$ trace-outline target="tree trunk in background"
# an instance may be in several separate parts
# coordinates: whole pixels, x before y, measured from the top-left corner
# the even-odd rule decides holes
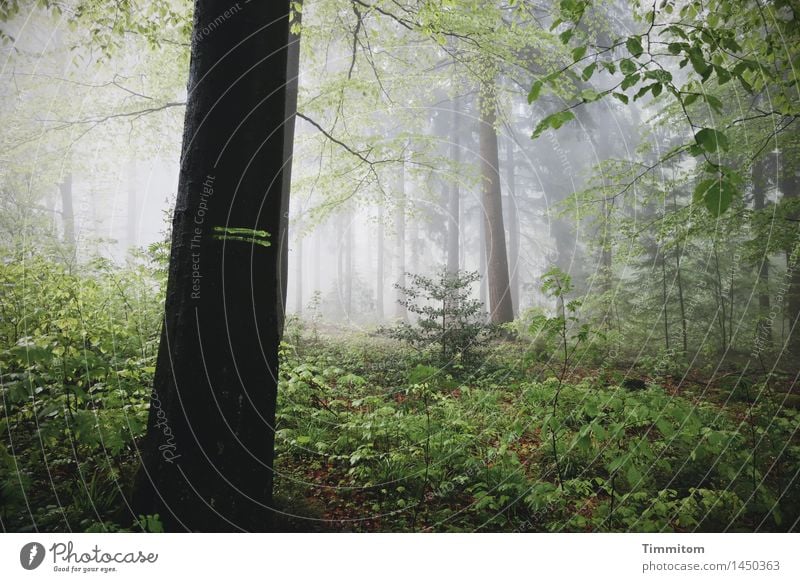
[[[67,256],[70,260],[74,258],[76,250],[75,225],[72,184],[72,174],[69,173],[65,175],[63,180],[59,187],[61,197],[62,207],[61,211],[63,228],[63,240],[66,247],[66,252]]]
[[[410,273],[418,274],[420,270],[420,234],[419,221],[415,216],[411,222],[409,232],[410,243],[409,246],[410,255],[409,266]]]
[[[159,514],[167,531],[266,531],[272,527],[272,470],[278,355],[282,326],[286,260],[282,261],[291,156],[291,132],[295,94],[286,81],[296,78],[296,58],[290,68],[289,45],[296,45],[289,32],[289,2],[246,2],[205,40],[196,34],[231,7],[226,0],[197,0],[178,193],[175,209],[165,313],[146,438],[142,445],[142,467],[136,478],[134,505],[135,514]],[[272,243],[265,247],[263,230]]]
[[[303,311],[303,265],[304,261],[303,250],[303,246],[304,242],[300,224],[297,224],[297,231],[298,229],[295,251],[295,279],[294,283],[295,295],[295,311],[299,316]]]
[[[378,207],[377,240],[377,257],[376,280],[376,315],[379,321],[384,320],[384,241],[383,208],[380,204]]]
[[[509,224],[509,258],[511,299],[515,315],[519,312],[520,307],[519,296],[519,269],[520,227],[518,214],[516,194],[515,173],[514,143],[512,139],[507,139],[507,148],[506,179],[508,191],[508,203],[506,208]]]
[[[768,323],[770,308],[769,283],[769,252],[766,246],[755,266],[758,273],[758,317],[756,333],[760,341],[769,349],[772,345],[772,330]],[[767,184],[765,162],[762,158],[753,165],[752,173],[754,210],[757,212],[763,210],[766,206],[766,196]]]
[[[323,226],[319,225],[315,230],[314,237],[314,291],[322,293],[321,284],[321,278],[322,232]]]
[[[605,295],[603,302],[603,310],[601,324],[604,328],[608,329],[611,324],[611,318],[613,311],[613,298],[611,297],[612,287],[612,259],[613,261],[609,229],[609,224],[611,212],[611,205],[604,198],[602,206],[602,223],[600,227],[601,231],[599,235],[601,243],[600,268],[600,292]]]
[[[486,262],[486,228],[483,208],[479,206],[479,245],[478,243],[480,281],[479,296],[480,302],[488,314],[489,308],[487,296],[488,282]]]
[[[336,239],[338,242],[336,249],[336,270],[337,299],[341,307],[342,315],[347,316],[348,314],[346,301],[345,266],[344,268],[345,257],[344,246],[346,246],[344,227],[344,221],[343,212],[336,215]]]
[[[481,92],[479,129],[482,185],[482,198],[486,232],[486,254],[490,320],[497,324],[513,321],[514,316],[510,290],[508,264],[502,206],[501,188],[499,170],[498,140],[494,125],[496,121],[496,104],[493,87],[483,87]]]
[[[345,298],[346,312],[349,320],[352,314],[353,305],[352,301],[353,295],[353,257],[354,235],[355,222],[353,219],[353,210],[349,208],[344,216],[345,221],[344,227],[346,231],[345,242],[346,240],[345,255]]]
[[[681,317],[681,327],[682,339],[683,355],[688,355],[688,342],[687,321],[685,303],[683,289],[681,263],[682,253],[680,245],[675,245],[676,279],[678,292],[679,306]],[[678,208],[677,197],[677,193],[673,189],[673,209],[676,213]]]
[[[448,199],[447,262],[447,271],[452,274],[459,270],[460,258],[460,191],[456,175],[449,184]],[[459,99],[455,97],[452,104],[451,132],[450,159],[457,166],[460,161],[460,118]]]
[[[137,229],[137,193],[139,186],[137,182],[137,168],[135,160],[130,160],[128,168],[127,208],[126,242],[128,249],[133,248],[138,244]]]
[[[394,222],[395,222],[395,236],[397,261],[396,270],[396,283],[400,288],[396,290],[396,305],[395,316],[404,321],[408,321],[407,308],[400,302],[405,301],[405,294],[402,288],[406,286],[405,243],[405,231],[406,225],[405,206],[406,202],[405,195],[405,178],[404,165],[402,162],[398,174],[397,197],[396,202]]]

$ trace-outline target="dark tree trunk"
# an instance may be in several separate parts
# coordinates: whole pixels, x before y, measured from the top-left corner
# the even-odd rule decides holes
[[[63,240],[66,247],[66,251],[68,258],[72,259],[75,255],[76,238],[75,240],[75,223],[73,199],[72,184],[72,173],[67,173],[59,187],[61,197],[62,207],[61,211],[63,228]]]
[[[460,191],[458,182],[456,178],[450,181],[448,192],[448,209],[447,252],[447,271],[452,274],[459,270],[460,258]],[[460,137],[459,133],[460,119],[459,101],[457,97],[452,102],[453,107],[450,132],[451,137],[450,156],[453,163],[457,166],[460,161]]]
[[[292,131],[296,93],[289,82],[296,78],[297,59],[288,57],[298,41],[289,34],[289,2],[246,2],[206,38],[197,35],[231,6],[219,0],[196,0],[191,62],[178,194],[175,208],[165,313],[146,438],[142,445],[142,467],[135,482],[134,507],[137,514],[159,514],[168,531],[266,531],[273,527],[272,499],[274,426],[279,342],[283,324],[286,223]],[[265,246],[263,230],[272,244]]]
[[[479,130],[481,166],[483,210],[486,228],[486,254],[490,320],[494,323],[503,323],[513,321],[514,316],[510,290],[508,265],[502,207],[502,202],[499,169],[498,140],[494,125],[496,121],[496,103],[493,89],[484,87],[481,93]]]

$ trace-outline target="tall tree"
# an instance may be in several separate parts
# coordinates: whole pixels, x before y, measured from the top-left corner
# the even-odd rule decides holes
[[[138,514],[159,514],[168,530],[214,531],[267,530],[271,527],[272,466],[278,358],[284,301],[282,247],[276,239],[283,238],[287,205],[292,133],[296,93],[291,82],[297,78],[297,59],[289,57],[299,41],[289,34],[289,1],[241,3],[233,13],[229,3],[221,0],[196,0],[180,177],[174,217],[165,313],[141,469],[137,477],[134,504]],[[222,25],[215,24],[213,34],[202,33],[223,14],[229,15]]]
[[[484,83],[481,89],[479,132],[481,165],[483,214],[485,223],[485,236],[489,305],[489,315],[492,323],[504,323],[513,321],[514,316],[511,296],[502,203],[499,168],[498,140],[495,126],[497,113],[497,108],[494,83]]]

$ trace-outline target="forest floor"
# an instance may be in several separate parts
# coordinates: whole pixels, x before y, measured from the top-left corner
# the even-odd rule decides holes
[[[584,364],[561,378],[521,341],[496,341],[467,363],[437,367],[433,355],[369,335],[350,335],[348,341],[307,338],[286,353],[280,397],[277,442],[277,496],[286,529],[318,531],[730,531],[779,530],[798,519],[800,439],[797,433],[800,395],[786,393],[791,379],[744,377],[732,370],[725,372],[656,373],[641,366]]]
[[[656,372],[647,360],[631,366],[586,359],[561,378],[544,353],[519,340],[493,341],[467,358],[438,365],[436,355],[371,333],[313,333],[288,331],[282,355],[276,442],[276,502],[281,530],[299,531],[785,531],[795,527],[800,513],[800,414],[797,394],[786,394],[789,378],[740,377],[734,369],[713,375],[710,371]],[[27,349],[28,372],[4,373],[3,395],[6,413],[1,426],[12,448],[0,447],[0,517],[4,531],[111,531],[140,529],[126,502],[137,466],[135,442],[143,436],[152,379],[154,350],[143,360],[130,356],[118,376],[124,383],[115,388],[101,380],[65,386],[63,372],[35,362],[49,358]],[[5,370],[22,364],[9,351]],[[38,386],[34,403],[26,386],[29,380]]]

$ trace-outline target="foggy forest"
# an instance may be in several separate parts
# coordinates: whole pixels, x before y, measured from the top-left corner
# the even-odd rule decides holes
[[[10,532],[785,532],[800,529],[800,94],[800,7],[795,0],[4,0],[0,7],[0,530]]]

